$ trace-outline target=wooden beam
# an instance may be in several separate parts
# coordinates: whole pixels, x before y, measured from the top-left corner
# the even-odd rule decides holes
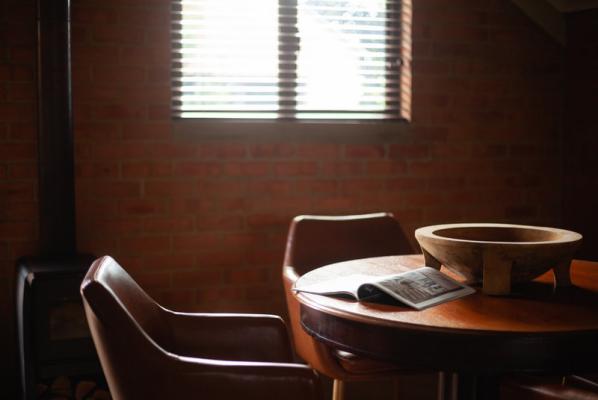
[[[553,7],[559,11],[564,13],[582,11],[590,9],[598,8],[598,0],[547,0]]]
[[[566,45],[566,22],[563,14],[550,4],[544,1],[532,0],[512,0],[525,14],[562,45]]]

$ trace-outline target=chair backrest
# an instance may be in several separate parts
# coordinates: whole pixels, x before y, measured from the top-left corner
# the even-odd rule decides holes
[[[338,216],[324,216],[306,215],[295,217],[292,221],[287,240],[284,265],[293,266],[297,273],[301,275],[321,266],[336,262],[369,257],[412,253],[412,247],[403,232],[399,223],[391,213],[374,213],[360,215]]]
[[[399,223],[390,212],[359,215],[339,216],[322,216],[306,215],[295,217],[291,223],[288,235],[283,268],[283,282],[294,347],[297,354],[315,369],[334,379],[348,380],[354,378],[338,364],[332,349],[311,337],[302,329],[300,321],[300,305],[291,288],[296,280],[302,275],[316,268],[332,263],[361,258],[412,253],[412,247],[403,232]]]
[[[115,260],[106,256],[94,261],[81,284],[81,292],[88,322],[101,363],[113,397],[117,399],[155,398],[164,388],[171,357],[167,352],[171,345],[170,333],[164,319],[161,307],[150,298]]]

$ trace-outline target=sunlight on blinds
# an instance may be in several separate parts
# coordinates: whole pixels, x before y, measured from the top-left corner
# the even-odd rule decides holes
[[[398,0],[174,0],[173,12],[173,112],[176,117],[241,118],[392,118],[398,116],[400,106],[401,28],[401,8]]]

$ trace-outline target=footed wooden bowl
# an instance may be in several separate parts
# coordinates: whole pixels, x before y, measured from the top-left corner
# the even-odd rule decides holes
[[[508,295],[513,284],[530,281],[552,268],[555,276],[555,286],[566,286],[571,284],[569,273],[570,262],[583,237],[578,233],[555,228],[506,224],[476,223],[461,223],[429,226],[420,228],[415,231],[415,236],[421,247],[427,265],[439,269],[441,265],[465,277],[470,284],[482,282],[482,291],[487,294],[496,295]]]

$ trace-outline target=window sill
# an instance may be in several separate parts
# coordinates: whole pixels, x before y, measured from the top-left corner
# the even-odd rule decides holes
[[[173,119],[173,131],[175,138],[185,140],[211,140],[268,141],[353,142],[389,142],[398,141],[408,131],[408,121],[404,119],[384,120],[297,120],[291,121],[252,119]]]

